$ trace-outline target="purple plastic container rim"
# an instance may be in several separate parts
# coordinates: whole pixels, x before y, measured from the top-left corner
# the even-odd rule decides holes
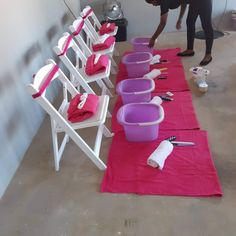
[[[125,64],[132,65],[146,63],[150,63],[150,61],[151,61],[153,57],[151,53],[149,52],[135,52],[128,54],[123,57],[122,59],[122,63]],[[130,54],[134,55],[132,54],[143,54],[141,55],[147,54],[149,55],[149,59],[141,61],[130,62],[126,62],[128,61],[126,60],[128,56],[132,55]]]
[[[136,45],[148,45],[149,43],[149,38],[141,37],[136,37],[131,39],[131,44]],[[140,40],[138,39],[147,39],[147,42],[136,42],[136,40]]]
[[[120,107],[117,113],[117,118],[118,122],[122,125],[133,126],[140,126],[144,127],[146,126],[157,125],[163,121],[164,119],[164,111],[161,105],[155,104],[145,102],[143,103],[131,103],[123,105],[121,108]],[[125,110],[128,106],[132,106],[139,105],[141,104],[146,104],[150,106],[155,106],[159,108],[159,118],[155,121],[150,122],[132,123],[126,122],[124,118],[124,108]]]
[[[142,94],[146,93],[151,92],[155,89],[155,81],[154,83],[153,79],[143,78],[136,78],[134,79],[127,79],[119,82],[116,87],[116,91],[119,95],[123,96],[121,95],[135,95]],[[126,92],[122,91],[122,83],[124,83],[129,81],[133,80],[131,81],[136,80],[141,80],[139,81],[149,80],[150,82],[150,89],[142,91],[136,92]]]

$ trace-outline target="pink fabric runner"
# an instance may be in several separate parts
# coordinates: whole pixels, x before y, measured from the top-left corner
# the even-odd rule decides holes
[[[164,195],[187,196],[222,196],[222,192],[214,165],[212,159],[208,144],[207,135],[206,131],[179,131],[161,131],[159,135],[159,140],[151,142],[134,143],[126,141],[124,132],[119,132],[115,134],[110,149],[107,168],[101,186],[101,192],[124,193],[134,193],[146,195]],[[153,168],[147,165],[146,162],[149,156],[157,147],[161,140],[168,138],[171,134],[177,136],[177,140],[186,141],[193,141],[197,145],[189,147],[174,147],[173,151],[166,161],[163,170]]]
[[[172,101],[163,101],[162,105],[164,109],[165,113],[165,117],[163,122],[160,124],[159,128],[162,130],[175,130],[180,129],[184,130],[191,129],[198,129],[200,128],[199,123],[196,116],[194,108],[192,104],[192,99],[191,94],[188,90],[184,92],[175,92],[173,98],[175,99]],[[121,130],[123,130],[123,126],[118,123],[116,116],[118,110],[123,104],[121,98],[122,97],[118,97],[117,101],[113,110],[112,121],[112,130],[113,132],[117,132]],[[163,95],[163,93],[153,93],[152,96],[159,95]]]

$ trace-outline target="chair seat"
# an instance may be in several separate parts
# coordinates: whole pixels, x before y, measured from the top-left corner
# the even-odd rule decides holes
[[[100,73],[93,75],[90,76],[85,73],[85,69],[83,68],[76,68],[78,69],[80,73],[83,77],[88,83],[96,81],[99,79],[102,79],[110,76],[111,65],[111,61],[109,59],[108,65],[105,72]]]
[[[78,129],[91,127],[100,125],[105,123],[106,115],[107,117],[107,112],[109,101],[109,96],[107,95],[101,95],[103,96],[99,96],[99,103],[98,108],[96,114],[89,118],[81,122],[73,123],[70,122],[67,117],[67,112],[69,105],[69,103],[66,104],[59,109],[60,114],[64,117],[64,118],[71,126],[74,130]],[[63,132],[63,130],[57,124],[56,131],[59,132]]]

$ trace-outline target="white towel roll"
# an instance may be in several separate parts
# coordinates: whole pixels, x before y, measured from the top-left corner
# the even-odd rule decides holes
[[[154,79],[161,74],[161,71],[158,69],[153,69],[152,71],[144,75],[144,78],[153,79]]]
[[[173,149],[173,144],[170,142],[166,140],[164,140],[164,142],[163,140],[151,155],[150,155],[147,161],[147,164],[155,168],[158,168],[162,170],[164,166],[165,161],[167,158],[171,153]]]
[[[161,105],[163,101],[162,100],[159,96],[154,96],[150,102],[150,103],[158,105]]]

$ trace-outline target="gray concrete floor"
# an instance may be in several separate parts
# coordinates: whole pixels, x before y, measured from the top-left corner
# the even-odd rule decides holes
[[[103,175],[76,146],[73,142],[69,143],[62,158],[60,171],[56,173],[53,168],[53,156],[51,142],[50,123],[47,117],[39,130],[26,154],[22,163],[6,192],[0,202],[0,236],[75,236],[79,235],[88,236],[113,236],[117,235],[132,236],[154,235],[163,236],[236,236],[236,161],[235,157],[236,149],[236,101],[236,32],[230,32],[230,34],[222,38],[215,40],[213,54],[213,61],[208,67],[211,72],[209,79],[209,91],[205,94],[200,94],[196,89],[190,78],[189,68],[199,63],[204,54],[205,46],[203,40],[196,40],[194,57],[183,59],[187,79],[191,89],[195,108],[202,128],[208,131],[211,149],[224,194],[222,198],[169,197],[163,196],[140,196],[133,194],[118,194],[100,193],[99,188]],[[158,48],[185,47],[185,41],[186,33],[166,33],[161,36],[156,46]],[[106,161],[108,151],[111,139],[103,139],[103,145],[101,151],[102,159]],[[127,43],[116,43],[121,54],[131,46]],[[94,131],[90,130],[83,132],[86,138],[91,142]],[[115,97],[111,102],[110,109],[114,105]]]

